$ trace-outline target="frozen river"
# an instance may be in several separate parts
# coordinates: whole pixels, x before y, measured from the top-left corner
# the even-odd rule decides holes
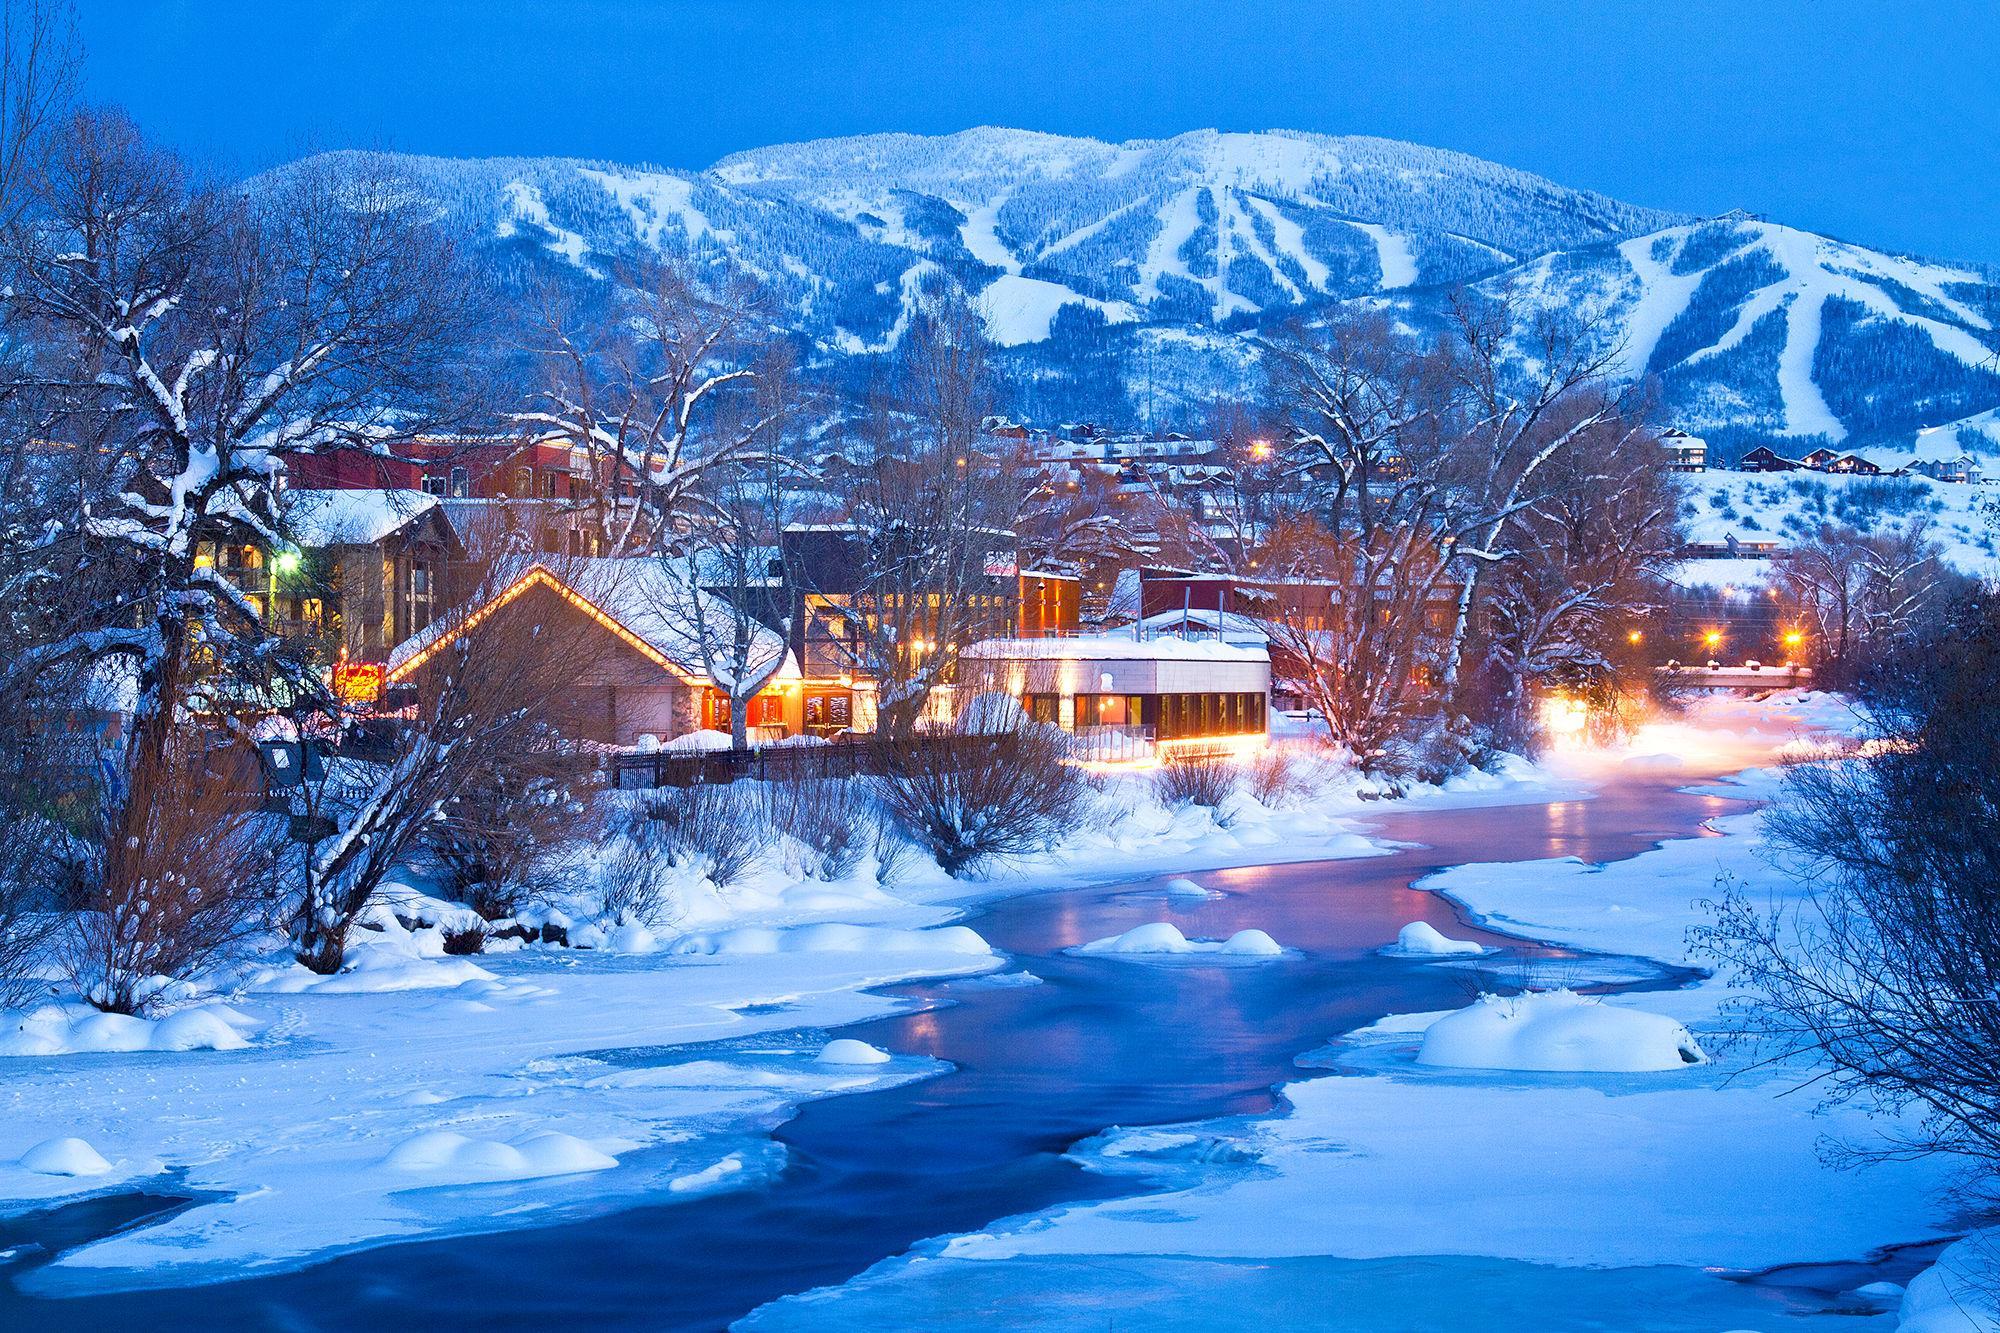
[[[1479,990],[1618,974],[1620,969],[1466,926],[1448,902],[1409,885],[1441,866],[1575,856],[1595,863],[1634,855],[1661,839],[1688,836],[1736,803],[1675,790],[1687,777],[1638,771],[1611,777],[1592,800],[1432,811],[1384,811],[1377,830],[1408,847],[1383,857],[1197,872],[1210,897],[1172,896],[1155,880],[1004,898],[968,921],[1038,985],[985,977],[896,988],[911,1004],[897,1016],[842,1031],[891,1050],[951,1061],[952,1073],[885,1091],[814,1101],[776,1130],[787,1164],[769,1183],[680,1204],[639,1207],[557,1227],[394,1245],[341,1257],[293,1273],[198,1288],[47,1301],[0,1293],[0,1327],[51,1329],[135,1326],[298,1329],[365,1327],[722,1327],[785,1295],[842,1283],[919,1242],[1068,1201],[1145,1191],[1143,1180],[1084,1172],[1064,1152],[1101,1129],[1270,1111],[1274,1085],[1303,1076],[1299,1056],[1387,1014],[1461,1007]],[[927,1326],[984,1316],[1019,1325],[1152,1327],[1305,1320],[1330,1308],[1403,1307],[1407,1322],[1335,1322],[1342,1327],[1429,1327],[1423,1309],[1507,1308],[1519,1283],[1558,1293],[1556,1304],[1518,1310],[1522,1328],[1722,1328],[1813,1319],[1852,1273],[1789,1284],[1737,1282],[1676,1270],[1581,1271],[1548,1280],[1527,1264],[1434,1260],[1263,1264],[1101,1265],[1050,1264],[1040,1292],[940,1283],[915,1310],[862,1291],[853,1302],[776,1308],[757,1321],[792,1326]],[[1255,964],[1146,963],[1065,953],[1072,946],[1162,919],[1201,939],[1261,928],[1295,952]],[[1500,949],[1467,964],[1385,958],[1377,951],[1412,920]],[[712,1047],[616,1052],[619,1061],[658,1066],[702,1057]],[[1686,1308],[1687,1322],[1631,1322],[1633,1300],[1661,1312]],[[72,1228],[123,1221],[98,1205],[60,1219]],[[1626,968],[1626,985],[1674,985],[1675,977]],[[767,1033],[736,1047],[783,1046],[798,1034]],[[1496,1314],[1478,1327],[1514,1327]]]

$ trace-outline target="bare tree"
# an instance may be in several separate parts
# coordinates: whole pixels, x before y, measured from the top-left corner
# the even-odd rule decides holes
[[[582,835],[591,827],[572,810],[582,762],[562,737],[573,733],[572,686],[591,674],[602,639],[557,596],[534,591],[503,603],[490,595],[511,584],[520,567],[500,563],[489,571],[481,593],[429,628],[412,672],[420,696],[415,718],[393,730],[380,759],[343,755],[327,762],[323,777],[296,792],[292,822],[299,848],[290,877],[289,923],[295,955],[314,972],[336,973],[344,962],[349,931],[392,871],[428,842],[468,870],[467,889],[499,913],[521,891],[520,873],[555,842]]]
[[[781,460],[774,443],[754,455],[703,468],[699,487],[700,509],[690,516],[677,542],[678,555],[668,558],[673,605],[656,608],[683,628],[707,677],[728,697],[732,749],[747,749],[750,702],[786,667],[793,608],[786,603],[779,535],[786,488],[805,475],[802,466]],[[764,365],[750,393],[740,396],[739,411],[749,415],[733,429],[754,445],[775,434],[794,409],[789,367],[775,357]]]
[[[1519,555],[1519,516],[1543,497],[1548,466],[1620,416],[1617,400],[1608,387],[1608,375],[1622,348],[1600,328],[1565,311],[1544,310],[1525,318],[1512,299],[1484,300],[1460,290],[1450,304],[1452,341],[1449,358],[1454,386],[1452,500],[1459,512],[1451,531],[1459,587],[1457,605],[1442,664],[1441,687],[1447,698],[1457,695],[1464,654],[1486,574]],[[1628,422],[1628,433],[1641,429],[1637,422]]]
[[[1825,525],[1811,538],[1795,545],[1772,560],[1772,582],[1785,606],[1810,635],[1822,675],[1832,680],[1852,673],[1869,653],[1891,644],[1933,608],[1954,581],[1923,519],[1902,528],[1867,534],[1839,525]]]
[[[1279,657],[1296,675],[1296,685],[1324,715],[1333,738],[1367,759],[1408,723],[1442,659],[1446,637],[1436,619],[1450,585],[1453,553],[1463,525],[1452,505],[1449,440],[1452,396],[1449,360],[1374,315],[1313,327],[1293,325],[1268,346],[1274,394],[1289,418],[1282,462],[1305,511],[1272,525],[1262,545],[1259,573],[1266,579],[1319,587],[1317,597],[1274,597],[1259,615]]]
[[[620,274],[628,298],[612,318],[582,310],[552,287],[543,294],[534,338],[545,369],[535,408],[517,415],[519,422],[588,456],[595,484],[589,501],[602,555],[656,553],[669,545],[683,521],[703,509],[702,484],[710,468],[783,465],[781,457],[758,446],[777,418],[732,419],[704,439],[724,391],[752,383],[759,373],[752,363],[762,315],[754,292],[740,279],[712,292],[674,265],[660,261]]]
[[[1614,711],[1632,685],[1630,634],[1660,607],[1658,572],[1680,552],[1679,495],[1654,437],[1630,430],[1622,417],[1612,416],[1578,438],[1574,447],[1545,464],[1536,499],[1516,516],[1516,554],[1490,577],[1478,640],[1488,696],[1480,712],[1494,724],[1501,745],[1529,750],[1537,739],[1532,705],[1535,685],[1554,683],[1589,699],[1601,714]]]
[[[895,400],[875,403],[869,426],[874,457],[852,475],[846,500],[848,561],[842,588],[829,587],[823,571],[798,567],[795,581],[815,594],[813,642],[841,656],[876,685],[877,727],[887,737],[903,737],[915,730],[935,687],[950,681],[961,650],[1009,625],[1015,556],[1009,476],[977,454],[978,433],[988,407],[987,351],[977,316],[963,301],[936,294],[907,331]]]
[[[1755,996],[1749,1029],[1781,1058],[1799,1057],[1830,1102],[1867,1098],[1894,1112],[1912,1108],[1920,1114],[1897,1119],[1886,1146],[1848,1146],[1859,1157],[1945,1152],[1971,1157],[1987,1178],[2000,1163],[2000,945],[2000,718],[1990,686],[2000,665],[2000,609],[1982,595],[1928,625],[1872,672],[1866,699],[1881,741],[1856,757],[1794,768],[1781,797],[1765,816],[1765,833],[1809,893],[1796,907],[1773,909],[1736,888],[1726,893],[1695,942]]]

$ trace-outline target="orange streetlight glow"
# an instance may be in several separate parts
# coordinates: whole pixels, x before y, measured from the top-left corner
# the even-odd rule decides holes
[[[1724,639],[1720,631],[1711,630],[1704,634],[1704,641],[1709,648],[1719,647]]]
[[[1636,645],[1642,642],[1644,637],[1642,631],[1635,629],[1628,633],[1628,642]]]
[[[1803,634],[1797,630],[1786,632],[1782,639],[1787,647],[1798,647],[1803,641]]]

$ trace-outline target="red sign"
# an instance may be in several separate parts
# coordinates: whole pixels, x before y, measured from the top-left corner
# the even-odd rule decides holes
[[[375,662],[341,662],[334,665],[332,681],[336,697],[347,703],[372,704],[380,701],[384,692],[386,671],[383,664]]]

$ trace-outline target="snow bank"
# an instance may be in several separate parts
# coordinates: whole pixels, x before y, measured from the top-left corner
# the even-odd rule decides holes
[[[1432,1066],[1526,1071],[1635,1072],[1674,1070],[1708,1059],[1685,1027],[1667,1016],[1607,1005],[1563,989],[1508,997],[1483,995],[1469,1007],[1444,1016],[1426,1029],[1417,1062]]]
[[[1216,896],[1213,892],[1192,880],[1184,877],[1177,877],[1166,882],[1164,889],[1168,897],[1205,899]]]
[[[448,1177],[454,1183],[527,1179],[599,1171],[618,1166],[617,1159],[570,1135],[552,1131],[535,1134],[512,1143],[470,1137],[451,1131],[428,1131],[403,1142],[390,1152],[382,1164],[393,1171]]]
[[[816,1057],[817,1063],[839,1065],[869,1065],[887,1063],[892,1059],[889,1053],[868,1043],[849,1038],[841,1038],[828,1041]]]
[[[0,1016],[0,1056],[46,1056],[86,1053],[180,1052],[200,1050],[227,1051],[242,1049],[250,1045],[242,1033],[256,1029],[256,1023],[226,1006],[214,1004],[184,1009],[157,1020],[100,1012],[84,1005],[48,1005],[26,1012],[8,1012]]]
[[[1280,957],[1285,951],[1265,931],[1254,929],[1241,930],[1223,941],[1189,940],[1173,923],[1157,922],[1138,926],[1119,935],[1089,942],[1075,947],[1070,952],[1083,955],[1144,956],[1182,956],[1204,954],[1238,957]]]
[[[825,923],[791,928],[744,927],[731,930],[685,936],[673,943],[673,954],[706,956],[793,953],[902,953],[931,952],[990,957],[995,951],[978,933],[965,926],[948,926],[931,929],[908,929]]]
[[[2000,1310],[1995,1307],[1993,1275],[1996,1267],[1996,1234],[1989,1230],[1974,1233],[1946,1248],[1932,1267],[1913,1277],[1902,1298],[1897,1327],[1900,1333],[1996,1333],[2000,1328]]]
[[[103,1175],[112,1171],[112,1165],[85,1140],[74,1137],[60,1137],[42,1141],[29,1148],[19,1159],[18,1164],[22,1169],[39,1174],[56,1176],[83,1177]]]
[[[1426,922],[1410,922],[1400,929],[1396,945],[1385,947],[1382,951],[1385,955],[1405,957],[1429,957],[1479,955],[1490,952],[1488,948],[1476,942],[1447,937]]]

